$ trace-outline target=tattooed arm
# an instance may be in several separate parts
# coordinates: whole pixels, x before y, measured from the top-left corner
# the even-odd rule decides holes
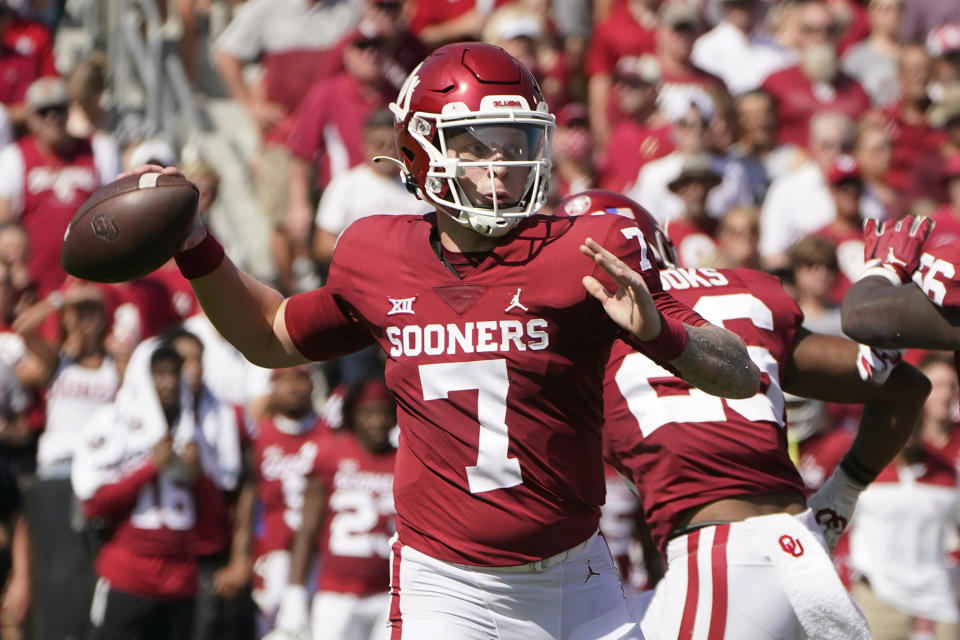
[[[636,345],[655,358],[669,363],[682,378],[707,393],[730,398],[749,398],[758,392],[761,379],[760,371],[750,359],[745,345],[739,337],[728,330],[708,324],[700,326],[682,325],[675,321],[665,323],[647,287],[643,277],[589,237],[580,249],[611,275],[618,285],[617,292],[611,293],[596,279],[589,275],[584,278],[583,285],[602,305],[613,321],[643,344]],[[673,345],[660,354],[651,349],[669,343]],[[683,346],[678,355],[677,348],[682,342]]]
[[[751,397],[758,392],[761,379],[760,371],[750,359],[743,341],[735,334],[722,328],[710,324],[699,326],[685,325],[687,338],[683,352],[670,363],[683,379],[700,389],[713,395],[731,398],[744,398]]]

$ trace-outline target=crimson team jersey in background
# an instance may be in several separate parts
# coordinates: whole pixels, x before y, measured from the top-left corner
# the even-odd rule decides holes
[[[255,549],[257,558],[272,551],[291,549],[292,541],[302,522],[302,511],[306,478],[316,462],[317,456],[327,435],[327,429],[316,415],[312,414],[298,423],[280,416],[260,421],[253,443],[257,477],[257,495],[261,511],[256,531]],[[281,431],[277,426],[278,419],[291,427]]]
[[[362,596],[386,592],[389,585],[389,540],[394,532],[393,480],[396,451],[392,449],[380,454],[373,454],[362,447],[351,433],[331,432],[317,456],[313,471],[320,479],[326,490],[326,519],[320,546],[321,567],[316,590],[353,594]]]
[[[956,243],[933,246],[925,245],[925,251],[921,256],[919,266],[913,275],[913,280],[934,304],[945,310],[952,311],[960,310],[960,269],[956,266],[960,264],[960,246]],[[958,373],[960,373],[960,352],[955,352]]]
[[[605,383],[605,450],[609,459],[636,483],[655,542],[662,549],[683,512],[723,498],[775,492],[795,492],[804,496],[803,482],[788,455],[785,428],[784,401],[779,380],[790,359],[796,334],[803,318],[800,310],[773,276],[746,269],[701,269],[673,269],[661,272],[664,289],[712,323],[727,328],[741,337],[764,378],[760,393],[748,399],[726,400],[700,391],[620,342],[613,347]]]
[[[24,166],[23,205],[20,221],[26,231],[30,244],[29,273],[38,285],[38,295],[42,297],[54,290],[65,280],[66,274],[60,264],[60,251],[66,229],[75,212],[100,184],[94,161],[94,153],[89,140],[77,140],[75,148],[68,158],[62,158],[40,151],[33,136],[28,136],[16,142],[22,154]]]
[[[289,298],[285,314],[286,327],[303,355],[317,360],[330,354],[329,328],[317,315],[318,303],[330,293],[342,311],[356,320],[351,336],[356,347],[375,340],[387,353],[386,381],[397,401],[397,418],[401,431],[394,484],[399,541],[440,560],[484,566],[509,566],[547,558],[586,540],[597,528],[604,491],[601,445],[603,370],[619,330],[582,286],[582,277],[593,274],[610,290],[617,289],[605,272],[580,253],[579,246],[590,236],[642,274],[660,309],[698,325],[702,320],[663,291],[639,231],[632,221],[614,214],[565,218],[537,215],[526,219],[495,249],[459,278],[441,262],[431,245],[437,213],[420,216],[374,216],[357,221],[340,236],[325,289]]]

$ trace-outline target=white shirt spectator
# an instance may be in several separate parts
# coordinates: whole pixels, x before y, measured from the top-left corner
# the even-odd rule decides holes
[[[680,175],[683,162],[683,154],[674,152],[663,157],[645,164],[640,170],[636,183],[626,194],[646,208],[660,224],[666,226],[671,221],[682,217],[684,210],[683,201],[668,189],[668,184]],[[712,189],[707,197],[706,208],[710,217],[718,219],[737,206],[753,204],[752,192],[745,171],[740,163],[717,156],[712,156],[713,169],[723,177],[721,183]]]
[[[823,173],[815,163],[809,162],[772,182],[761,209],[759,252],[761,257],[772,257],[788,252],[793,245],[805,236],[831,223],[836,218],[836,209]],[[874,217],[881,219],[886,217],[885,208],[876,196],[866,188],[860,200],[860,209],[862,217]]]
[[[241,60],[252,61],[263,52],[277,53],[307,49],[334,47],[356,22],[360,16],[363,4],[357,0],[339,0],[319,2],[309,2],[305,0],[251,0],[239,6],[233,19],[217,41],[216,46]]]
[[[765,36],[758,34],[748,35],[728,22],[722,21],[698,38],[693,47],[691,59],[696,66],[719,77],[723,80],[731,94],[735,96],[758,87],[769,74],[789,66],[796,61],[795,54],[784,49]]]
[[[947,532],[960,526],[960,493],[956,486],[931,482],[923,477],[927,474],[926,464],[897,465],[897,480],[879,480],[868,487],[861,495],[853,519],[850,541],[852,567],[865,577],[877,598],[907,614],[939,622],[956,623],[960,620],[956,591],[951,578],[945,543]]]
[[[887,55],[872,45],[868,39],[851,47],[844,55],[842,61],[842,68],[844,72],[858,80],[869,95],[874,105],[883,106],[892,102],[898,97],[900,90],[898,75],[898,62],[896,57]]]
[[[37,455],[37,474],[41,477],[69,477],[69,466],[80,437],[81,430],[88,419],[96,410],[111,403],[114,399],[120,382],[116,365],[112,359],[105,357],[100,367],[96,369],[81,366],[63,356],[46,395],[46,422],[44,430],[39,439]]]
[[[358,219],[375,214],[421,214],[432,211],[434,207],[410,194],[402,184],[399,177],[390,178],[376,172],[364,162],[332,179],[324,192],[319,204],[315,222],[318,228],[337,235]]]

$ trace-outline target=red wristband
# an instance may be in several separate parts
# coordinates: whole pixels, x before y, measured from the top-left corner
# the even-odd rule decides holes
[[[641,341],[631,334],[628,342],[633,347],[641,350],[651,357],[662,362],[669,362],[680,356],[684,349],[687,339],[687,334],[685,325],[682,321],[665,316],[660,312],[661,329],[660,334],[654,339],[647,341]]]
[[[176,254],[175,259],[181,274],[188,279],[195,279],[209,274],[219,267],[225,256],[224,248],[212,233],[208,230],[205,238],[196,247]]]

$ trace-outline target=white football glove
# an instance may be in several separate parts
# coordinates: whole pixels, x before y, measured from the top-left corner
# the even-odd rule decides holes
[[[860,344],[857,359],[857,369],[862,380],[878,386],[884,384],[895,367],[902,361],[906,349],[883,349]]]
[[[281,634],[274,640],[310,640],[310,625],[308,595],[305,588],[301,585],[288,585],[284,590],[275,620],[275,633]]]
[[[830,550],[834,548],[843,532],[847,527],[855,509],[859,495],[865,487],[851,478],[838,466],[829,479],[807,501],[807,505],[812,511]]]

